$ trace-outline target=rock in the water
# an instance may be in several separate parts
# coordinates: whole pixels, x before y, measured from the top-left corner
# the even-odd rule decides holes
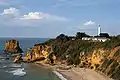
[[[14,61],[12,62],[17,63],[23,62],[22,55],[18,55],[14,60]]]
[[[22,53],[23,52],[19,45],[19,42],[16,40],[7,40],[5,46],[5,52],[12,53]]]

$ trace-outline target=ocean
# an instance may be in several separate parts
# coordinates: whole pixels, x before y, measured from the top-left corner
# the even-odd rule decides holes
[[[44,42],[48,40],[48,38],[0,38],[0,80],[61,80],[49,69],[47,69],[42,67],[38,67],[37,65],[31,63],[27,63],[17,64],[11,62],[13,61],[9,60],[6,60],[3,54],[3,52],[5,45],[6,40],[13,39],[18,40],[20,45],[20,46],[25,53],[27,49],[32,47],[35,44]]]

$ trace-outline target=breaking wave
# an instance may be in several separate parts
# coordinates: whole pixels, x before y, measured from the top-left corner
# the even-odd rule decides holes
[[[12,73],[13,75],[20,76],[25,76],[26,75],[26,71],[25,73],[24,68],[18,68],[20,69],[16,69],[12,71],[7,71],[8,73]]]
[[[23,66],[20,64],[13,64],[9,67],[12,68],[21,68]]]

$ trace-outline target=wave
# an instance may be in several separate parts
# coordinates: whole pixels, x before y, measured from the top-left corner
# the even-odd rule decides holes
[[[8,67],[10,68],[21,68],[22,66],[22,64],[13,64]]]
[[[7,65],[5,65],[1,68],[7,68]]]
[[[0,69],[7,68],[6,64],[5,66],[0,66]]]
[[[13,75],[20,76],[25,76],[26,74],[26,72],[24,72],[24,68],[20,68],[12,71],[7,71],[8,73],[12,73]]]
[[[57,75],[61,80],[67,80],[67,79],[63,77],[63,75],[56,71],[53,71],[53,73]]]
[[[0,68],[10,68],[10,69],[22,68],[22,65],[21,64],[6,64],[6,65],[0,64]],[[4,63],[5,64],[5,63]]]

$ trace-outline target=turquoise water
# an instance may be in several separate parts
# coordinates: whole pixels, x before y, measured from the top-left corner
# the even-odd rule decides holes
[[[13,62],[9,60],[5,60],[3,54],[0,54],[0,80],[60,80],[55,74],[54,75],[50,69],[42,68],[44,67],[39,67],[34,64],[29,64],[31,63],[27,64],[23,63],[24,64],[17,64],[11,63]],[[19,40],[21,48],[22,48],[25,52],[28,47],[32,47],[34,44],[43,42],[49,39],[40,39],[42,38],[38,39],[40,38],[32,39],[32,38],[30,39],[26,38],[28,39],[22,38],[24,39],[16,39]],[[1,53],[2,51],[4,48],[4,47],[6,40],[9,40],[7,39],[2,39],[4,38],[0,39],[0,47]]]

